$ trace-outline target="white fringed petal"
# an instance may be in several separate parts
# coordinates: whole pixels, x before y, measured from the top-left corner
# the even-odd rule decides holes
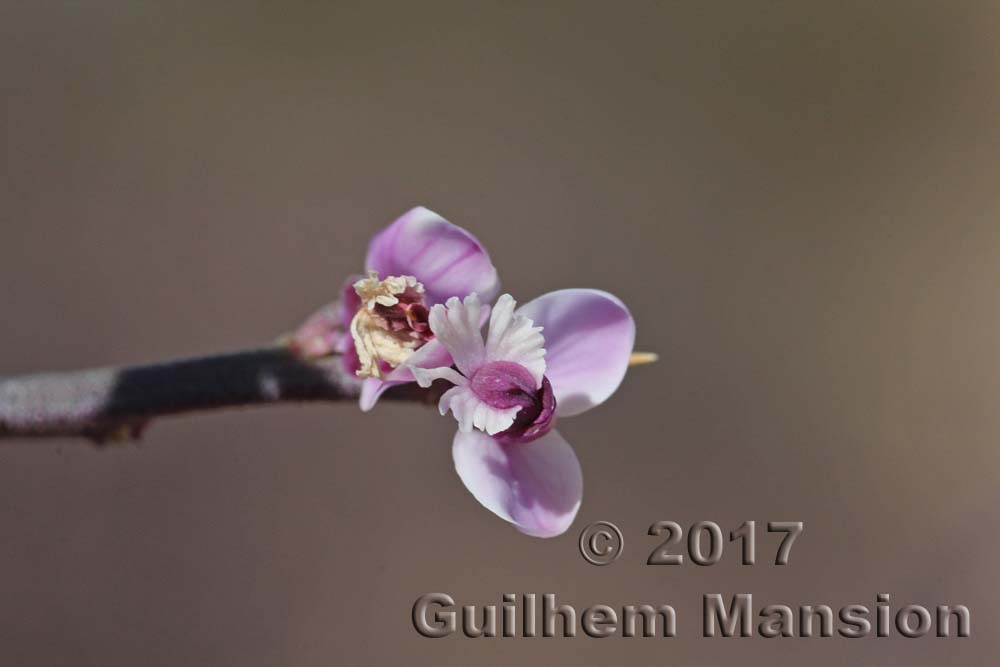
[[[511,426],[520,408],[516,407],[505,409],[494,408],[482,401],[464,384],[460,386],[452,387],[441,398],[439,402],[439,411],[443,416],[450,410],[458,422],[460,431],[466,433],[470,432],[475,428],[492,435],[502,432]]]
[[[546,369],[544,342],[540,328],[534,326],[529,318],[514,314],[515,302],[509,294],[502,295],[490,314],[488,339],[484,342],[481,326],[485,312],[476,294],[471,294],[462,301],[455,297],[451,298],[443,305],[434,305],[429,314],[429,323],[437,344],[446,349],[458,370],[445,367],[428,368],[407,364],[410,372],[421,387],[429,387],[435,379],[446,379],[456,386],[446,392],[439,401],[439,409],[442,415],[450,410],[458,422],[460,431],[467,433],[476,428],[490,435],[494,435],[508,429],[522,407],[495,408],[477,396],[468,385],[468,379],[487,362],[506,361],[516,363],[526,368],[540,387]]]
[[[533,326],[532,320],[522,315],[514,315],[516,303],[509,294],[504,294],[498,300],[491,314],[488,334],[485,346],[485,361],[507,361],[517,363],[525,367],[535,378],[536,386],[541,386],[541,381],[546,369],[545,356],[545,339],[541,333],[542,328]]]
[[[456,297],[449,298],[445,305],[438,304],[432,307],[429,314],[429,325],[436,338],[450,353],[459,371],[468,378],[482,365],[484,358],[484,344],[481,332],[481,305],[478,297],[474,292],[461,301]]]

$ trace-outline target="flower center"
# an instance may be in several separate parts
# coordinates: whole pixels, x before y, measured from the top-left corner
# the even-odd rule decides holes
[[[391,276],[379,281],[376,271],[371,271],[368,277],[355,282],[354,288],[361,300],[362,305],[351,321],[350,330],[360,362],[359,377],[381,377],[383,373],[403,363],[414,351],[433,337],[428,322],[428,310],[425,304],[423,285],[412,276]]]
[[[536,389],[534,377],[528,369],[518,363],[506,361],[492,361],[479,368],[470,378],[469,387],[478,398],[491,407],[502,410],[516,407],[520,408],[512,425],[494,436],[498,440],[510,444],[531,442],[550,431],[554,425],[556,402],[547,376],[542,378],[541,387]]]

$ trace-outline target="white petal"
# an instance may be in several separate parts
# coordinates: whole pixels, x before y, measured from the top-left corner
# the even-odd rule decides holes
[[[470,376],[484,361],[484,344],[480,328],[482,307],[476,294],[471,294],[462,302],[456,297],[449,298],[445,305],[438,304],[431,308],[429,316],[430,327],[437,340],[447,349],[459,370],[463,375]]]
[[[416,366],[408,366],[414,378],[420,387],[426,388],[430,387],[434,380],[441,379],[445,379],[455,385],[464,385],[467,381],[465,378],[452,368],[448,367],[427,368],[423,368]]]
[[[514,315],[515,302],[509,294],[504,294],[498,300],[491,313],[489,330],[485,350],[485,360],[490,361],[508,361],[520,364],[531,372],[539,386],[546,369],[545,356],[545,343],[541,327],[534,327],[532,320],[521,315]]]
[[[510,294],[504,294],[500,296],[495,304],[491,313],[486,344],[486,348],[487,356],[492,360],[496,358],[493,356],[499,342],[503,337],[513,320],[513,315],[516,303]]]
[[[452,401],[451,408],[453,414],[457,420],[459,425],[459,431],[466,432],[472,432],[474,404],[470,405],[470,399],[475,399],[470,390],[463,392],[458,392]]]
[[[460,432],[470,432],[474,427],[493,435],[509,428],[513,423],[514,419],[520,408],[497,409],[480,400],[467,386],[457,386],[448,390],[441,398],[439,402],[439,411],[443,414],[450,410],[458,422]]]
[[[449,388],[441,397],[438,406],[439,411],[442,416],[446,414],[451,408],[452,400],[461,394],[464,388],[460,386]]]

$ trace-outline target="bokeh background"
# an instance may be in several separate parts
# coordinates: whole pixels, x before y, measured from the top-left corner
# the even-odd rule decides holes
[[[477,234],[491,251],[507,289],[522,300],[555,288],[592,285],[621,295],[638,318],[638,348],[660,352],[659,364],[633,370],[611,402],[562,426],[585,468],[585,501],[573,530],[554,541],[525,538],[483,510],[463,489],[450,464],[451,421],[417,406],[384,405],[366,416],[350,405],[292,406],[162,420],[137,447],[97,450],[72,440],[7,442],[0,449],[0,663],[7,665],[237,665],[589,663],[667,661],[673,664],[986,664],[999,648],[996,568],[1000,401],[1000,10],[994,2],[265,3],[4,1],[0,16],[0,374],[132,363],[241,348],[272,340],[331,297],[345,274],[359,270],[368,236],[413,205],[425,204]],[[415,598],[442,590],[464,603],[499,603],[502,592],[551,592],[575,606],[669,601],[680,615],[679,639],[426,640],[415,634],[409,616]],[[753,592],[758,603],[874,605],[877,592],[889,592],[895,605],[965,603],[973,611],[971,639],[700,639],[701,594]],[[728,531],[747,519],[805,521],[787,568],[770,566],[767,535],[760,537],[757,567],[740,567],[731,548],[717,567],[648,568],[650,522],[716,520]],[[626,533],[626,554],[609,568],[590,567],[576,552],[578,529],[597,519],[615,521]]]

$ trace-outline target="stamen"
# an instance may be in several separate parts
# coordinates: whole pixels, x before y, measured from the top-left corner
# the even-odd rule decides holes
[[[424,302],[424,286],[412,276],[391,276],[379,281],[377,272],[370,271],[369,276],[356,282],[354,288],[363,303],[351,321],[350,329],[361,366],[357,373],[359,377],[381,377],[386,365],[390,368],[398,367],[418,348],[433,337],[427,322],[428,311]]]

